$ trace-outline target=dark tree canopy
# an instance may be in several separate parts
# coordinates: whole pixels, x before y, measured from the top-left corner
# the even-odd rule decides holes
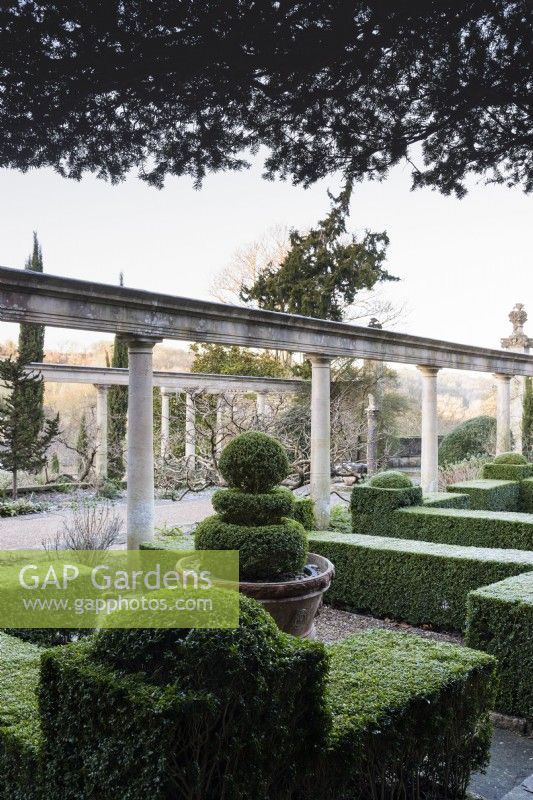
[[[143,179],[159,187],[167,175],[191,174],[197,183],[208,171],[242,168],[249,153],[266,146],[265,176],[281,176],[306,185],[338,169],[356,180],[366,177],[379,178],[406,156],[421,160],[413,169],[414,186],[433,186],[446,193],[463,194],[465,177],[472,174],[529,190],[533,188],[531,102],[531,8],[528,0],[371,2],[351,0],[303,0],[297,3],[253,0],[121,0],[55,0],[6,0],[0,6],[0,166],[22,169],[49,165],[74,179],[89,171],[116,182],[134,167]],[[422,144],[423,159],[415,145]]]

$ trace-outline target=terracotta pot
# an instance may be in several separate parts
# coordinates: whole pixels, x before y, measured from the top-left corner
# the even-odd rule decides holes
[[[308,563],[315,565],[321,570],[321,574],[298,580],[291,580],[283,582],[239,582],[239,588],[242,593],[259,601],[272,616],[280,629],[285,632],[301,638],[314,639],[315,635],[314,619],[323,595],[329,588],[335,573],[334,566],[326,557],[311,553],[308,556]]]

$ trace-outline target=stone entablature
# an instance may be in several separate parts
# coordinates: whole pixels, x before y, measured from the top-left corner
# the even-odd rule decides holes
[[[128,288],[99,284],[28,271],[0,268],[0,319],[13,322],[33,322],[51,326],[151,337],[292,351],[334,357],[351,357],[381,361],[425,365],[429,367],[459,369],[515,375],[533,375],[533,358],[527,354],[454,343],[374,328],[314,319],[293,315],[158,294]]]
[[[214,394],[232,391],[237,392],[295,393],[310,382],[296,379],[270,378],[199,373],[183,373],[168,371],[153,371],[153,385],[178,391],[203,390]],[[129,385],[129,369],[44,363],[33,363],[28,365],[28,371],[39,372],[45,382],[78,383],[108,385]]]

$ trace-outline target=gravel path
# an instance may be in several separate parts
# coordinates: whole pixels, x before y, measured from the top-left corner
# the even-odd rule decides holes
[[[61,529],[64,521],[71,513],[70,509],[64,508],[57,511],[38,514],[24,515],[17,517],[0,519],[0,549],[36,549],[41,547],[43,541],[52,537]],[[156,500],[155,509],[156,528],[165,525],[189,526],[200,521],[214,512],[208,495],[199,497],[191,495],[178,502],[166,500]],[[126,516],[126,503],[118,500],[113,507],[122,519],[125,532]]]
[[[382,620],[369,616],[336,609],[328,606],[323,606],[319,612],[315,622],[318,640],[327,643],[337,642],[352,634],[377,628],[399,632],[411,633],[419,635],[425,638],[443,642],[450,642],[462,645],[462,637],[458,634],[436,632],[427,627],[421,628],[414,627],[404,623],[399,623],[387,620]]]

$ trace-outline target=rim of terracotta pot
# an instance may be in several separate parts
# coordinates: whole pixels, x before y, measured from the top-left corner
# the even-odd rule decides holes
[[[333,563],[323,556],[309,552],[307,562],[323,569],[319,575],[298,579],[293,579],[285,581],[240,581],[239,586],[247,595],[260,597],[271,596],[278,598],[305,595],[323,590],[329,586],[335,574],[335,569]]]
[[[278,598],[304,595],[325,590],[330,585],[335,573],[334,564],[325,557],[314,553],[308,553],[307,562],[322,568],[320,575],[284,581],[239,581],[238,586],[247,596],[258,597],[274,596]],[[185,556],[178,561],[178,566],[182,565],[194,556]],[[221,586],[229,582],[222,580],[216,583]]]

